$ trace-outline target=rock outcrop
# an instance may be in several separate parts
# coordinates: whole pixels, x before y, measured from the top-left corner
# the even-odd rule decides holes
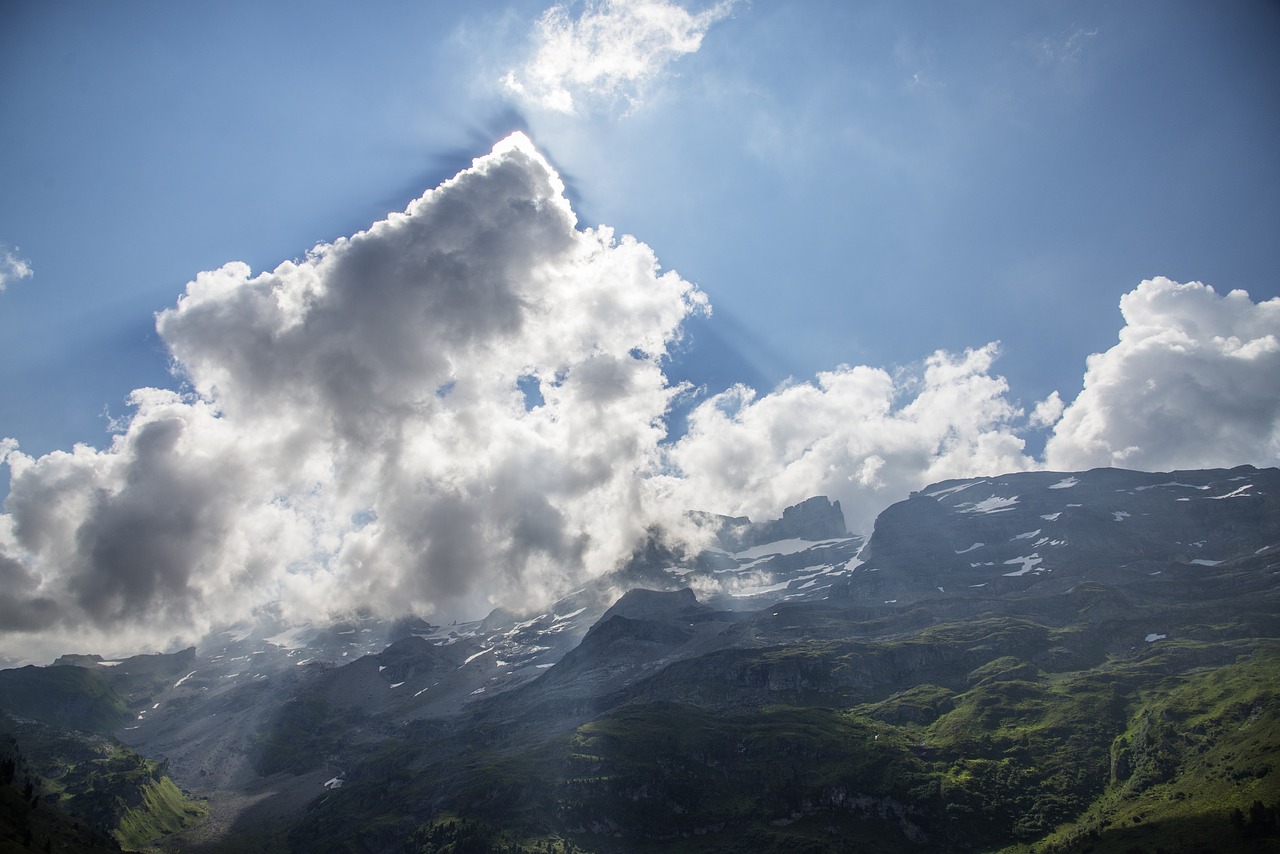
[[[748,517],[731,517],[701,512],[690,514],[705,524],[714,525],[720,546],[726,551],[736,552],[766,543],[789,539],[816,541],[849,536],[839,500],[832,502],[825,496],[816,496],[784,509],[782,518],[756,523]]]

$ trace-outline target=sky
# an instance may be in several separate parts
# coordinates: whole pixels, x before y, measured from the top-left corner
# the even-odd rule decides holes
[[[582,2],[172,3],[0,3],[0,496],[0,658],[43,661],[61,652],[166,650],[236,621],[316,619],[358,606],[446,619],[535,606],[619,562],[655,526],[696,545],[685,509],[767,518],[816,493],[840,500],[851,529],[868,534],[878,510],[937,479],[1109,465],[1151,470],[1280,462],[1280,57],[1280,5],[1261,2],[877,2],[650,0]]]

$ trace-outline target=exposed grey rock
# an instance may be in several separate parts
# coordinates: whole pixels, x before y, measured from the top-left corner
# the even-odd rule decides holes
[[[749,517],[729,517],[699,511],[689,514],[703,523],[714,526],[720,546],[727,551],[735,552],[766,543],[789,539],[818,541],[849,536],[839,501],[832,502],[825,496],[815,496],[795,505],[785,508],[781,518],[758,523],[752,522]]]
[[[997,596],[1040,589],[1062,591],[1083,580],[1103,580],[1110,584],[1211,573],[1218,563],[1280,545],[1280,470],[1244,466],[1231,469],[1150,473],[1101,468],[1081,473],[1033,472],[943,482],[929,486],[885,510],[876,520],[874,532],[859,557],[863,562],[851,579],[849,592],[858,597],[901,600],[963,594]]]

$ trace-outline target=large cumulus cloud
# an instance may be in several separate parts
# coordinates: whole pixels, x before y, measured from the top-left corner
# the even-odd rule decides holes
[[[1023,413],[1008,399],[1007,381],[991,372],[999,348],[993,344],[958,355],[939,352],[927,359],[922,372],[893,375],[880,368],[844,366],[818,375],[816,383],[791,383],[763,397],[741,385],[701,403],[690,416],[688,432],[673,449],[672,457],[683,477],[674,488],[690,506],[764,518],[812,494],[823,493],[842,502],[848,524],[855,530],[869,531],[875,515],[889,503],[934,480],[1029,468],[1034,462],[1024,454],[1024,441],[1014,433]]]
[[[35,629],[56,637],[75,626],[80,644],[161,645],[176,635],[191,637],[271,601],[288,616],[321,616],[331,607],[367,605],[389,612],[454,613],[496,603],[517,604],[610,566],[633,545],[655,513],[646,508],[646,482],[657,466],[664,414],[674,393],[659,366],[686,316],[705,307],[703,294],[672,272],[662,273],[649,247],[603,228],[579,230],[556,173],[519,134],[459,175],[371,228],[256,276],[239,262],[199,275],[157,323],[188,391],[135,391],[133,417],[105,451],[82,446],[33,460],[7,444],[12,486],[0,532],[0,568],[12,592],[0,628],[19,634]]]
[[[689,536],[686,509],[767,518],[816,493],[841,500],[851,529],[866,532],[880,509],[934,480],[1041,467],[1076,469],[1100,465],[1163,468],[1280,462],[1280,298],[1256,304],[1243,292],[1153,278],[1123,297],[1120,343],[1088,360],[1083,392],[1066,406],[1056,394],[1025,411],[997,371],[998,345],[934,354],[912,370],[846,365],[765,393],[739,385],[697,403],[682,437],[667,436],[666,414],[682,388],[669,384],[662,367],[686,317],[708,309],[701,291],[659,265],[649,247],[604,228],[580,229],[555,172],[524,137],[516,134],[449,181],[372,227],[256,275],[240,262],[199,274],[157,322],[183,390],[138,389],[130,399],[133,411],[106,449],[79,446],[33,459],[8,438],[0,443],[11,477],[0,534],[0,655],[37,659],[73,649],[123,654],[193,641],[210,629],[261,615],[298,621],[360,606],[450,618],[500,605],[532,605],[622,561],[656,523]],[[1027,455],[1023,434],[1052,427],[1043,460]]]
[[[1179,283],[1163,277],[1144,281],[1119,302],[1125,323],[1115,347],[1088,358],[1083,390],[1062,414],[1046,447],[1046,463],[1050,468],[1071,470],[1107,465],[1152,470],[1239,465],[1244,462],[1271,466],[1280,460],[1280,297],[1255,304],[1243,289],[1220,295],[1210,286],[1197,282]]]
[[[1082,392],[1068,405],[1056,393],[1025,411],[995,370],[998,348],[994,343],[959,355],[937,352],[918,374],[860,366],[820,373],[812,383],[791,383],[765,396],[741,386],[704,401],[690,416],[688,433],[672,448],[671,457],[680,476],[671,489],[688,505],[759,518],[776,514],[787,505],[819,492],[840,499],[852,529],[867,532],[880,509],[936,480],[1038,468],[1072,471],[1107,465],[1150,470],[1280,464],[1280,298],[1255,304],[1241,289],[1221,295],[1208,285],[1157,278],[1143,282],[1119,301],[1125,323],[1115,348],[1088,357]],[[1043,459],[1026,454],[1023,434],[1051,427]]]

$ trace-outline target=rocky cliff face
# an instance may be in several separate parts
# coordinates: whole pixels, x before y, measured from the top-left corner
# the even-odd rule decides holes
[[[839,501],[832,502],[825,496],[814,496],[796,505],[785,507],[782,518],[758,523],[753,523],[749,517],[729,517],[706,513],[691,514],[716,530],[720,546],[726,551],[737,552],[767,543],[791,539],[817,541],[850,537]]]
[[[955,594],[997,596],[1037,590],[1064,590],[1080,581],[1163,578],[1171,582],[1205,573],[1222,562],[1280,546],[1280,470],[1244,466],[1235,469],[1146,473],[1103,468],[1079,473],[1031,472],[934,484],[882,512],[847,591],[854,596],[899,600]]]
[[[795,505],[785,508],[781,519],[762,524],[753,531],[755,541],[751,545],[788,539],[819,540],[840,538],[849,536],[839,501],[832,502],[825,496],[815,496]]]

